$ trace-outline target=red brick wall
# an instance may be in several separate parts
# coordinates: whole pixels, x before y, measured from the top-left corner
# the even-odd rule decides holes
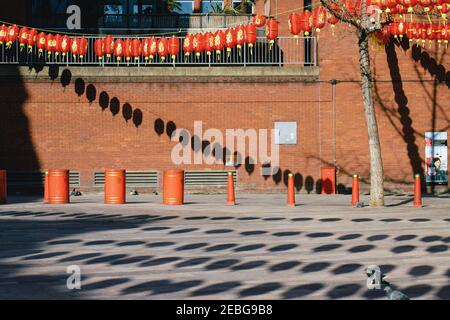
[[[239,169],[239,188],[269,191],[285,189],[283,176],[290,172],[296,173],[300,192],[313,191],[320,176],[320,167],[334,164],[333,139],[332,87],[329,81],[336,78],[339,82],[336,87],[336,162],[339,169],[338,183],[349,187],[351,174],[358,173],[366,181],[369,177],[368,144],[359,84],[359,70],[355,36],[346,25],[340,24],[333,35],[328,28],[321,32],[319,42],[320,81],[313,83],[227,83],[221,82],[199,83],[150,83],[104,82],[100,78],[93,82],[97,93],[96,101],[89,103],[84,93],[80,98],[75,92],[75,75],[69,86],[64,89],[57,78],[54,83],[27,80],[23,83],[2,83],[2,99],[0,103],[0,123],[5,134],[0,140],[3,152],[0,156],[0,164],[9,169],[29,169],[62,167],[80,171],[84,189],[92,186],[92,171],[108,167],[123,167],[127,169],[149,169],[162,170],[173,166],[169,158],[173,144],[165,133],[160,136],[154,130],[155,119],[162,119],[166,125],[171,120],[180,128],[193,129],[194,120],[203,120],[203,130],[210,128],[272,129],[275,120],[298,121],[298,144],[293,146],[280,146],[282,176],[266,179],[259,175],[260,165],[255,166],[253,173],[242,165]],[[412,191],[412,175],[422,169],[424,160],[424,132],[429,131],[448,131],[450,115],[450,56],[441,48],[437,50],[425,48],[405,49],[396,45],[387,50],[374,48],[372,52],[372,65],[376,76],[375,91],[376,109],[380,132],[387,187]],[[120,112],[113,116],[109,108],[103,111],[99,105],[98,97],[101,91],[107,92],[110,98],[117,97],[120,102]],[[136,127],[132,120],[126,121],[121,113],[124,102],[143,112],[142,124]],[[298,6],[296,1],[279,1],[279,13]],[[224,166],[191,166],[185,169],[224,169]],[[284,35],[287,29],[286,15],[279,17]]]

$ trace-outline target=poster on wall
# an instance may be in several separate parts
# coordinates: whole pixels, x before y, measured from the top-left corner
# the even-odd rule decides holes
[[[425,132],[425,155],[426,177],[426,185],[448,185],[448,166],[447,159],[448,161],[447,150],[447,132]]]

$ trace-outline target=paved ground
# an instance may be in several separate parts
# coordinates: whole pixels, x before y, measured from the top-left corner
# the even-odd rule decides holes
[[[450,299],[450,201],[449,197],[424,199],[425,209],[413,209],[411,196],[394,196],[388,198],[388,207],[383,209],[361,208],[349,208],[350,196],[298,195],[299,205],[294,208],[285,207],[285,195],[244,195],[239,198],[239,205],[234,207],[224,205],[226,195],[197,195],[187,196],[188,205],[180,207],[162,206],[160,196],[128,196],[130,203],[124,206],[108,206],[101,204],[101,195],[75,197],[72,204],[60,206],[43,205],[35,200],[23,198],[13,198],[11,204],[0,206],[0,298],[72,299],[76,298],[149,299],[222,299],[229,298],[270,299],[385,299],[383,292],[367,290],[364,268],[372,264],[380,265],[391,281],[414,299]],[[71,291],[66,288],[66,268],[71,265],[80,265],[82,274],[82,290]]]

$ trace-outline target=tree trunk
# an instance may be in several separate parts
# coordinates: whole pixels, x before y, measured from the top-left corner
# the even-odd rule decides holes
[[[370,205],[375,207],[384,206],[384,183],[383,168],[380,143],[377,123],[374,105],[372,83],[372,77],[370,65],[370,58],[367,33],[363,30],[358,30],[359,52],[359,59],[361,75],[361,88],[364,106],[365,116],[368,133],[370,157],[370,178],[371,183],[370,190]]]

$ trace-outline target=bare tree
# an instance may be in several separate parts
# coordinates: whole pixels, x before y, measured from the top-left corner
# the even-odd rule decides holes
[[[366,0],[361,0],[360,12],[352,13],[347,9],[341,1],[335,0],[319,0],[327,10],[331,14],[338,18],[339,20],[348,24],[355,29],[358,41],[360,73],[361,77],[361,90],[363,101],[365,117],[368,134],[370,157],[370,205],[376,207],[384,206],[384,182],[383,167],[380,142],[377,122],[374,105],[373,90],[372,82],[373,78],[370,63],[369,40],[369,35],[381,29],[381,24],[373,20],[366,14],[367,10]]]

